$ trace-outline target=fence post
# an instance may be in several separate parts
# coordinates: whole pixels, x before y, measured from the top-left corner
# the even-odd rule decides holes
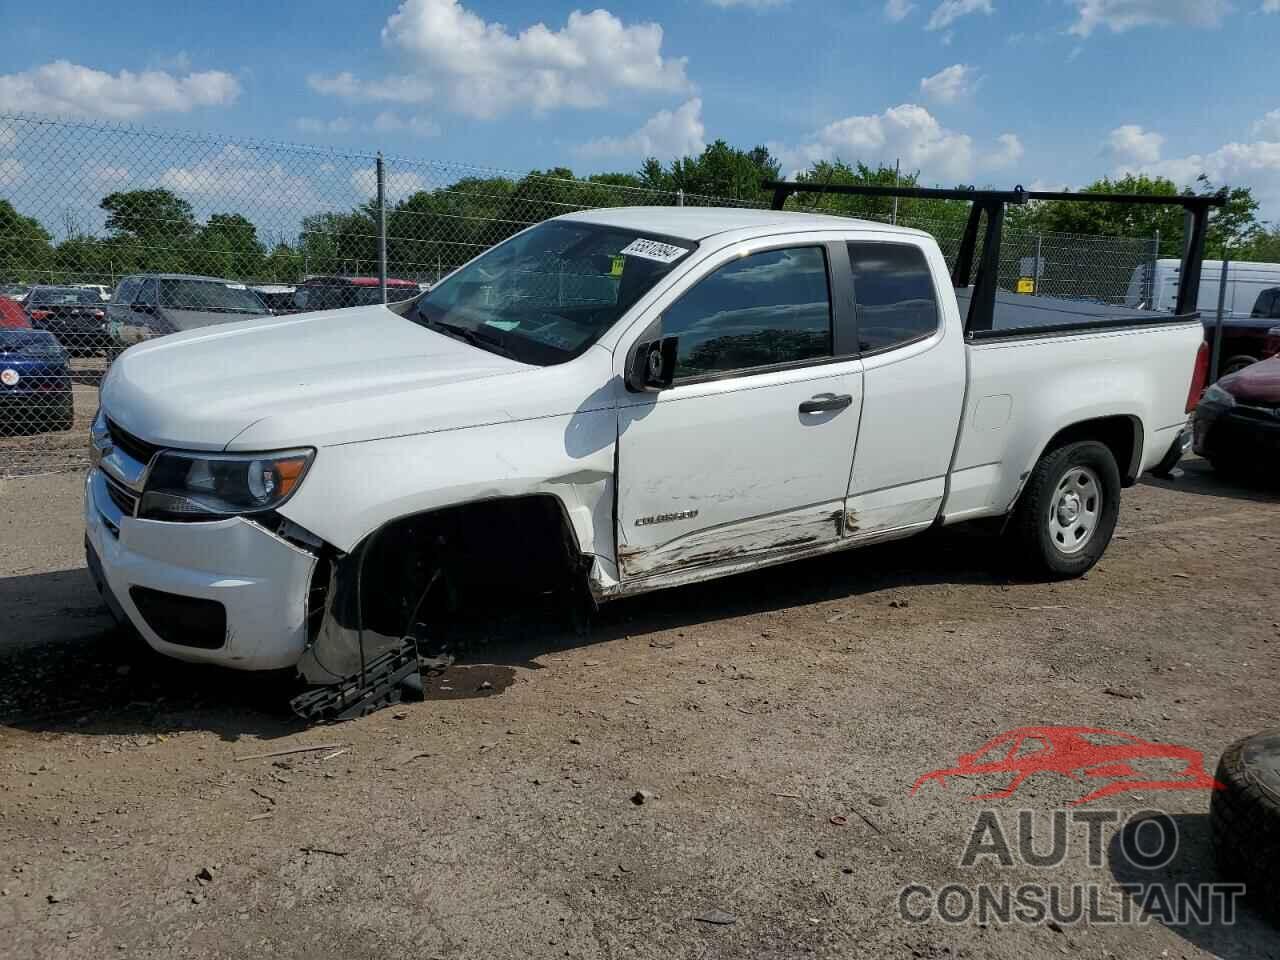
[[[677,207],[684,207],[684,192],[682,188],[677,190]]]
[[[1042,234],[1038,233],[1036,239],[1034,262],[1034,291],[1037,295],[1041,293],[1040,286],[1042,263]]]
[[[1216,322],[1213,343],[1209,383],[1216,383],[1219,377],[1224,318],[1224,313],[1229,265],[1225,248],[1224,251],[1221,270]]]
[[[379,150],[376,160],[376,177],[378,220],[378,270],[380,297],[383,304],[387,303],[387,242],[384,158]]]

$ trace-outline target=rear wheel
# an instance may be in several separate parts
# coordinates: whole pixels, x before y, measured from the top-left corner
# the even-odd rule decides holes
[[[1113,454],[1104,444],[1094,441],[1081,441],[1047,451],[1034,468],[1015,509],[1010,531],[1022,560],[1038,574],[1056,578],[1077,577],[1090,569],[1103,554],[1113,535],[1118,516],[1120,493],[1120,476]]]
[[[1242,370],[1256,362],[1256,358],[1246,355],[1240,355],[1228,359],[1222,366],[1220,373],[1220,377],[1224,377],[1238,372]]]

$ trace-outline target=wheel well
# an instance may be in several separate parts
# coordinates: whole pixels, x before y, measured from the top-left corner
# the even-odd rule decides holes
[[[1136,482],[1140,471],[1143,442],[1143,428],[1137,417],[1126,415],[1116,415],[1078,422],[1060,430],[1048,443],[1043,454],[1070,443],[1091,440],[1101,442],[1111,450],[1120,471],[1123,485],[1130,486]]]
[[[399,518],[380,527],[357,548],[365,551],[362,574],[361,620],[366,627],[396,637],[411,631],[424,595],[439,586],[446,590],[453,611],[491,612],[564,591],[574,591],[585,582],[585,561],[561,503],[555,496],[541,494],[472,502]],[[433,580],[438,570],[444,575],[443,580]]]

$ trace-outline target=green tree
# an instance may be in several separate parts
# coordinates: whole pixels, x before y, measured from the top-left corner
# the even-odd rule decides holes
[[[146,189],[111,193],[102,199],[99,207],[108,213],[105,224],[118,237],[148,242],[172,242],[189,239],[196,234],[197,225],[189,202],[164,189]]]
[[[758,203],[769,197],[760,187],[761,181],[779,178],[780,165],[765,146],[744,150],[732,147],[722,140],[718,140],[706,147],[699,156],[678,158],[665,167],[655,158],[646,158],[637,176],[642,185],[654,189],[672,192],[680,190],[696,196],[744,200]]]
[[[195,272],[237,279],[255,279],[260,277],[264,266],[264,250],[257,237],[255,225],[241,214],[219,213],[210,216],[206,224],[200,228],[192,253],[190,269]]]
[[[37,220],[20,214],[8,200],[0,199],[0,274],[5,280],[36,279],[41,270],[47,268],[52,255],[51,236]]]

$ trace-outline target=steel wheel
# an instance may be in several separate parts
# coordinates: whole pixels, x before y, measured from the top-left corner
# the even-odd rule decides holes
[[[1096,473],[1087,466],[1072,466],[1062,477],[1049,501],[1048,524],[1051,541],[1062,554],[1073,555],[1084,549],[1098,527],[1104,499],[1103,488]]]

